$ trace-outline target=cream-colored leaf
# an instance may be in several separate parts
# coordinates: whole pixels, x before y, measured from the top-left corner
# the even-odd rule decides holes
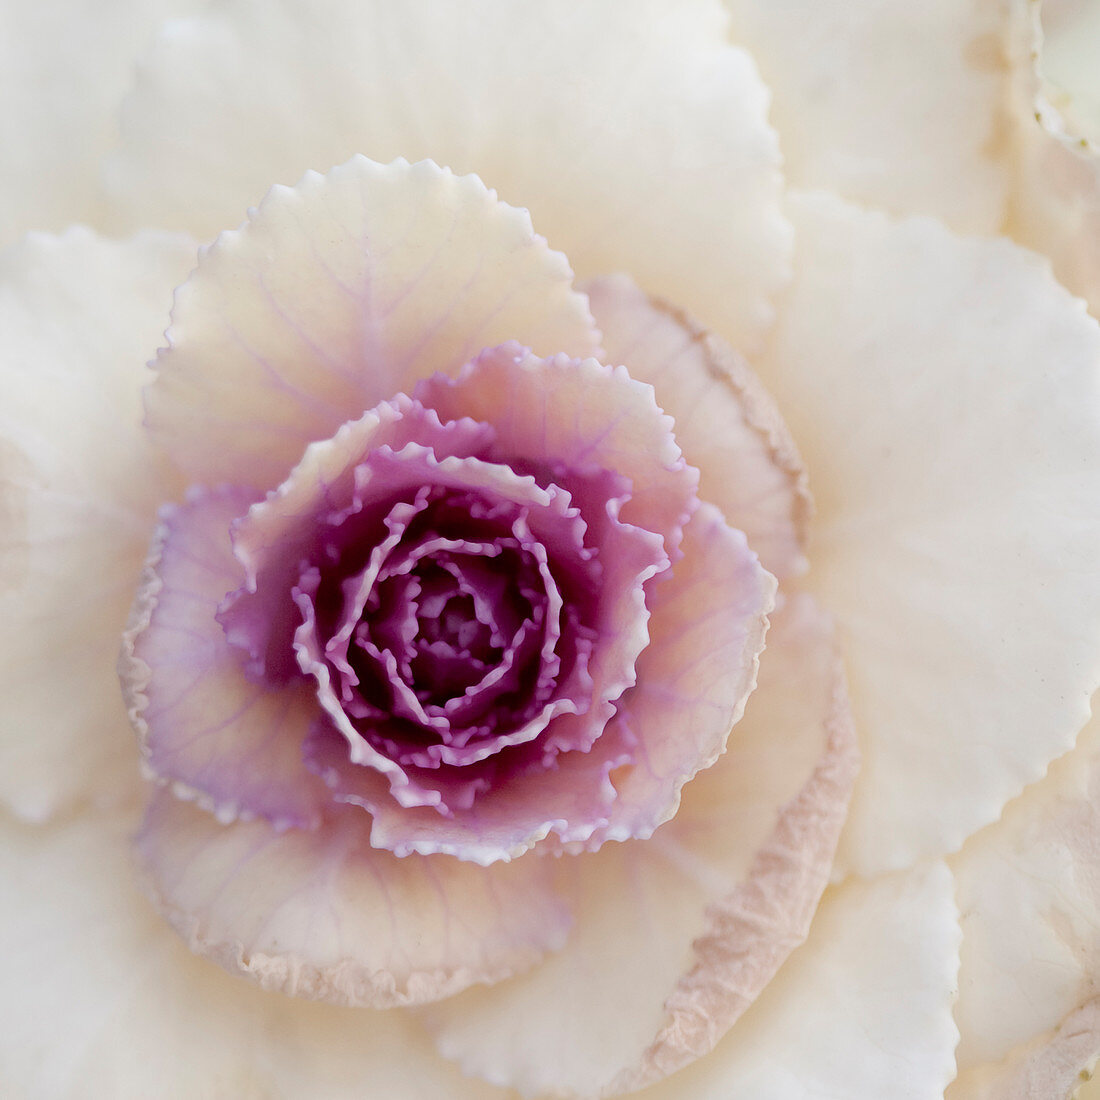
[[[1071,745],[1088,716],[1088,699],[1100,680],[1100,326],[1054,281],[1042,260],[1004,241],[957,238],[928,218],[896,222],[816,194],[793,203],[799,234],[799,269],[766,358],[755,364],[776,398],[807,463],[819,516],[811,534],[809,586],[838,620],[864,759],[839,857],[847,868],[869,874],[955,850]]]
[[[191,953],[134,886],[127,841],[137,822],[131,815],[96,812],[45,829],[0,822],[0,928],[9,956],[0,976],[4,1026],[0,1031],[0,1090],[5,1096],[43,1100],[150,1100],[266,1100],[307,1097],[311,1100],[361,1100],[365,1096],[402,1100],[448,1097],[457,1100],[508,1100],[504,1093],[463,1077],[438,1059],[420,1031],[407,1016],[394,1012],[341,1008],[264,993]]]
[[[1014,171],[1007,229],[1018,241],[1051,257],[1057,277],[1075,293],[1087,299],[1094,316],[1100,316],[1100,155],[1097,133],[1087,113],[1079,111],[1072,96],[1046,78],[1048,66],[1044,46],[1039,4],[1034,0],[1013,0],[1010,6],[1013,19],[1011,40],[1014,65]],[[1082,52],[1089,51],[1089,39],[1081,39]],[[1091,56],[1095,59],[1097,44],[1091,40]],[[1049,67],[1058,71],[1057,55]],[[1090,75],[1095,80],[1095,60]]]
[[[1095,718],[1084,730],[1075,749],[1052,766],[1050,773],[1009,806],[1002,819],[972,838],[953,860],[964,933],[957,1018],[961,1033],[959,1060],[961,1068],[1003,1061],[1014,1048],[1058,1027],[1075,1009],[1100,995],[1100,724]]]
[[[156,502],[177,488],[146,439],[141,424],[141,392],[146,362],[166,326],[172,288],[194,263],[195,246],[180,236],[149,233],[125,242],[107,242],[82,229],[55,238],[33,235],[0,257],[0,521],[0,798],[20,817],[39,821],[79,800],[109,801],[134,787],[138,760],[114,670],[123,627],[153,524]]]
[[[1100,1095],[1100,1078],[1092,1075],[1100,1054],[1100,1000],[1092,1000],[1069,1015],[1058,1028],[1016,1048],[1000,1063],[983,1064],[963,1071],[947,1090],[944,1100],[1090,1100],[1096,1100]]]
[[[1100,67],[1096,64],[1098,44],[1100,40],[1100,4],[1095,0],[1047,0],[1040,8],[1040,18],[1043,35],[1041,62],[1042,74],[1059,92],[1059,105],[1071,120],[1074,128],[1096,144],[1100,139]]]
[[[907,872],[833,888],[825,895],[806,943],[796,951],[758,1000],[712,1054],[663,1084],[639,1094],[639,1100],[728,1100],[732,1097],[760,1100],[859,1100],[882,1097],[892,1100],[940,1100],[954,1073],[953,1047],[958,1036],[950,1016],[957,971],[959,934],[950,873],[941,862],[933,862]]]
[[[0,246],[6,246],[27,230],[61,230],[77,221],[102,227],[106,204],[99,172],[101,159],[117,139],[117,106],[130,84],[134,65],[165,17],[192,13],[201,7],[199,0],[56,0],[40,3],[7,2],[0,6],[0,154],[0,178],[5,182],[0,214]]]
[[[785,278],[791,238],[779,208],[781,185],[777,141],[767,122],[768,93],[747,53],[728,44],[728,17],[718,0],[584,0],[537,9],[507,0],[441,4],[434,0],[336,0],[319,8],[305,0],[228,0],[198,17],[169,25],[144,60],[139,81],[123,109],[123,143],[109,167],[116,223],[183,226],[203,237],[238,223],[245,209],[273,183],[293,184],[306,169],[325,171],[358,152],[378,160],[430,158],[461,173],[476,172],[508,202],[530,209],[536,228],[567,255],[582,276],[627,270],[648,290],[677,302],[746,351],[771,317],[769,298]]]
[[[770,118],[778,130],[788,178],[797,187],[827,190],[845,199],[902,214],[931,213],[963,232],[996,232],[1004,215],[1009,171],[1009,73],[1003,42],[1006,20],[1001,0],[925,0],[919,3],[898,0],[724,0],[732,16],[732,39],[751,50],[774,97]]]

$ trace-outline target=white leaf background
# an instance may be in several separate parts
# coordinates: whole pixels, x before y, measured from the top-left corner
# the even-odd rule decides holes
[[[55,0],[37,5],[0,1],[0,448],[0,800],[0,925],[10,962],[0,973],[0,1093],[17,1097],[515,1097],[510,1088],[594,1091],[612,1054],[584,1024],[585,939],[554,968],[421,1019],[282,999],[249,987],[192,955],[134,888],[127,848],[141,794],[135,748],[113,677],[114,656],[158,500],[180,490],[139,431],[139,391],[198,241],[237,225],[268,189],[364,153],[378,160],[425,157],[483,177],[587,277],[625,271],[743,351],[775,397],[806,460],[818,508],[803,582],[837,618],[864,761],[837,871],[806,941],[710,1056],[644,1094],[656,1097],[869,1097],[1063,1100],[1100,1048],[1100,753],[1095,722],[1079,737],[1100,670],[1100,169],[1095,147],[1100,2],[1051,2],[1043,54],[1037,5],[1021,0],[780,0],[506,3],[261,0]],[[657,967],[677,974],[710,890],[670,840],[636,926],[612,959],[591,1018],[614,1030],[616,1005],[631,1005],[646,1028],[663,1014],[642,970],[646,932],[666,930]],[[596,892],[584,904],[611,941],[621,915]]]

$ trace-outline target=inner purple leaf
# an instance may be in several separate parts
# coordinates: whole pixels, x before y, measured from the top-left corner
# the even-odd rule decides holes
[[[578,436],[575,453],[552,457],[501,454],[496,425],[438,412],[402,395],[312,447],[284,485],[240,520],[234,533],[235,552],[245,568],[246,583],[224,600],[220,617],[228,640],[248,653],[250,674],[279,683],[299,675],[313,681],[322,714],[305,748],[306,763],[337,791],[350,791],[370,810],[387,795],[405,806],[433,807],[444,816],[470,808],[479,796],[507,779],[554,767],[560,753],[589,752],[614,714],[616,702],[635,682],[634,662],[648,641],[646,585],[667,568],[678,531],[650,530],[619,519],[633,495],[630,472],[593,462],[594,444]],[[683,500],[670,514],[678,522],[695,504],[679,458],[668,474]]]

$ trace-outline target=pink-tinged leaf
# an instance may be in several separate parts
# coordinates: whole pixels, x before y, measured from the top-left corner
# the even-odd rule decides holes
[[[758,664],[777,590],[775,579],[763,569],[740,532],[729,527],[715,507],[701,504],[685,531],[683,560],[654,589],[651,599],[650,642],[638,661],[636,687],[622,699],[613,725],[638,743],[630,764],[613,775],[617,795],[607,823],[596,836],[619,840],[646,836],[675,813],[683,784],[719,759],[756,683]]]
[[[496,434],[489,454],[498,461],[519,463],[537,473],[541,469],[568,488],[586,471],[610,469],[630,481],[630,492],[617,513],[621,521],[663,534],[670,554],[679,546],[683,526],[694,509],[699,474],[683,460],[671,419],[662,412],[646,379],[636,380],[621,368],[613,369],[593,360],[571,360],[564,356],[544,361],[516,343],[485,350],[454,379],[439,374],[417,386],[415,396],[446,419],[469,417],[492,425]]]
[[[224,824],[163,791],[153,799],[136,842],[137,859],[157,905],[195,951],[256,982],[265,990],[350,1005],[377,1007],[422,1003],[449,996],[474,983],[495,982],[526,969],[563,944],[572,918],[552,889],[552,862],[536,859],[486,869],[443,857],[402,860],[369,846],[366,817],[351,809],[331,815],[321,830],[276,832],[263,822]]]
[[[329,800],[325,787],[303,766],[301,745],[319,708],[310,689],[301,684],[279,689],[249,680],[244,673],[244,655],[228,643],[214,613],[227,592],[241,583],[241,569],[231,550],[229,526],[255,498],[247,489],[193,490],[186,503],[166,509],[142,577],[125,640],[119,671],[131,719],[140,739],[144,758],[155,779],[225,818],[262,816],[277,826],[315,826]]]
[[[606,363],[624,364],[633,378],[654,386],[657,403],[674,421],[675,438],[687,461],[699,470],[699,497],[717,506],[731,525],[744,532],[765,567],[782,580],[806,571],[805,546],[812,507],[804,464],[778,409],[762,383],[733,349],[674,307],[649,297],[624,275],[591,278],[583,285],[603,336]]]
[[[343,424],[436,371],[455,373],[483,348],[517,338],[543,353],[592,354],[599,342],[584,297],[572,290],[569,264],[532,230],[528,213],[505,205],[476,176],[458,176],[429,162],[380,165],[359,156],[324,176],[309,172],[295,188],[275,186],[241,229],[222,234],[201,257],[197,270],[177,293],[166,350],[157,359],[158,378],[148,393],[148,424],[156,439],[191,478],[211,484],[229,481],[268,490],[281,481],[311,441],[328,438]]]
[[[0,973],[0,997],[10,1009],[0,1032],[0,1077],[6,1097],[72,1099],[94,1096],[118,1100],[307,1097],[329,1100],[363,1100],[364,1092],[385,1100],[424,1100],[435,1097],[468,1100],[509,1100],[497,1089],[470,1081],[436,1055],[416,1021],[405,1011],[365,1011],[268,993],[192,953],[136,886],[131,845],[141,814],[91,810],[32,829],[5,818],[0,821],[0,933],[10,948],[8,963]]]

